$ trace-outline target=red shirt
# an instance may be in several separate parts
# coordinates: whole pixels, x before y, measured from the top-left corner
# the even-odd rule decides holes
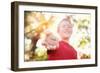
[[[48,51],[48,60],[64,60],[73,59],[77,59],[77,53],[75,49],[70,45],[67,43],[63,41],[61,41],[60,43],[59,41],[59,47],[55,49],[57,50],[54,50]]]

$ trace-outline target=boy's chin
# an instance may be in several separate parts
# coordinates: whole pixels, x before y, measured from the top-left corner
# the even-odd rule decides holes
[[[70,38],[72,36],[70,35],[65,35],[64,38]]]

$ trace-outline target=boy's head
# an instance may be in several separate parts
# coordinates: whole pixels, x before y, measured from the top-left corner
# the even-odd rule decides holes
[[[71,22],[71,17],[69,16],[65,17],[67,18],[62,19],[60,23],[58,25],[58,34],[60,35],[61,39],[69,39],[72,33],[73,29],[73,24]]]

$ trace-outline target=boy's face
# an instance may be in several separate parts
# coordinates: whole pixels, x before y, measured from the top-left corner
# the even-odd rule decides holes
[[[59,23],[58,32],[59,34],[62,39],[69,39],[72,33],[73,27],[73,26],[70,22],[66,20],[62,20],[60,24]]]

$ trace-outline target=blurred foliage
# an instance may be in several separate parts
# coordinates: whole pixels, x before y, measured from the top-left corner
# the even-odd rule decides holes
[[[35,53],[35,58],[33,58],[37,61],[47,60],[48,59],[47,50],[46,48],[36,48]]]
[[[30,47],[30,44],[33,44],[31,48],[28,48],[29,49],[31,50],[29,51],[33,51],[34,54],[28,54],[31,52],[26,53],[25,54],[25,60],[46,60],[47,58],[47,53],[44,49],[44,48],[39,49],[41,48],[36,48],[37,46],[36,47],[37,42],[41,36],[41,35],[44,31],[45,30],[51,26],[53,25],[55,19],[54,16],[50,15],[52,16],[48,17],[48,20],[42,12],[37,12],[25,11],[24,18],[25,32],[24,30],[25,36],[26,38],[32,40],[32,42],[26,46]],[[27,51],[27,48],[26,49],[25,47],[25,52]],[[25,42],[26,45],[28,42]]]
[[[85,47],[89,42],[90,44],[90,37],[88,35],[87,37],[81,38],[79,43],[78,47],[82,47],[80,48],[85,49]]]
[[[84,54],[79,58],[82,59],[90,59],[91,57],[91,55],[89,54]]]
[[[89,36],[91,36],[90,32],[91,34],[90,29],[91,31],[90,24],[90,15],[86,16],[82,16],[78,18],[73,18],[73,21],[76,27],[77,31],[76,30],[77,34],[75,35],[79,35],[78,38],[76,37],[78,40],[77,42],[79,43],[77,44],[78,43],[74,44],[78,46],[75,47],[80,50],[81,50],[81,53],[83,50],[83,55],[80,56],[80,59],[87,59],[91,58],[91,55],[89,50],[88,49],[92,48],[90,47],[91,43],[91,37]],[[86,48],[87,49],[89,54],[87,54]],[[85,51],[86,51],[86,52],[85,53]]]
[[[73,21],[75,22],[78,28],[78,30],[84,29],[88,30],[88,26],[90,22],[89,20],[85,19],[80,19],[78,20],[74,19]]]

